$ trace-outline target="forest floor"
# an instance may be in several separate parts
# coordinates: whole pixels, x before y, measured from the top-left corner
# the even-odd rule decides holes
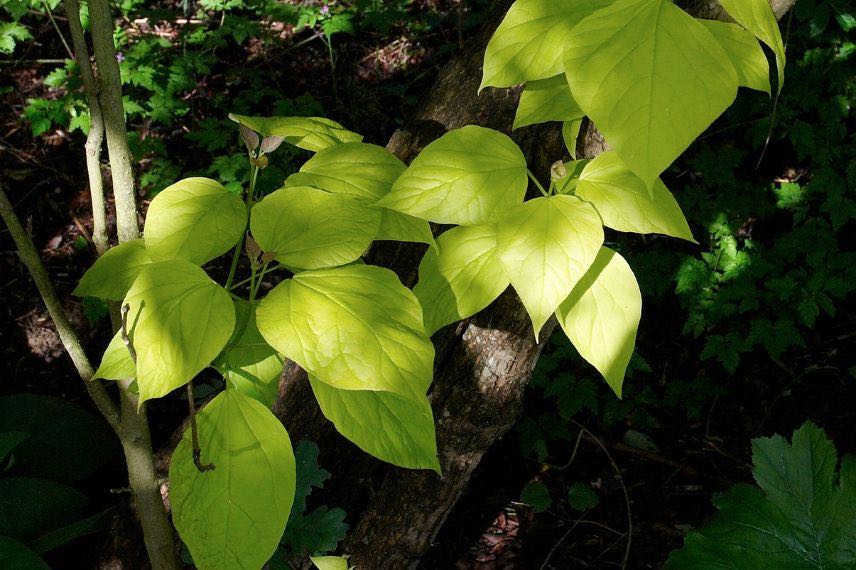
[[[733,371],[705,355],[706,335],[685,332],[694,307],[675,295],[677,267],[668,253],[661,263],[643,254],[649,242],[637,240],[624,244],[631,266],[655,272],[647,289],[637,352],[643,359],[630,379],[627,399],[619,403],[601,387],[592,388],[594,376],[557,334],[546,348],[518,428],[490,450],[421,568],[658,568],[691,530],[716,512],[710,498],[738,482],[751,482],[751,438],[778,433],[787,436],[808,419],[823,427],[842,453],[856,453],[856,380],[853,376],[856,317],[850,295],[839,301],[835,316],[821,315],[801,332],[802,343],[775,356],[760,347],[744,352]],[[383,32],[334,36],[337,61],[332,77],[324,42],[283,32],[284,43],[255,58],[251,41],[244,51],[220,49],[206,73],[196,75],[197,87],[184,94],[184,115],[171,124],[140,116],[130,122],[143,140],[156,138],[164,151],[142,153],[140,174],[151,173],[169,161],[163,172],[183,174],[204,168],[213,157],[237,148],[237,137],[215,129],[210,136],[233,137],[226,149],[211,150],[187,144],[185,135],[204,124],[263,81],[267,90],[259,105],[279,96],[297,108],[317,109],[381,146],[413,112],[441,65],[456,53],[460,20],[455,1],[424,1],[409,9],[412,19],[432,22],[421,30],[395,23]],[[31,123],[20,119],[29,100],[63,98],[67,93],[44,84],[53,64],[38,61],[62,56],[62,47],[47,20],[30,29],[35,37],[2,66],[0,134],[0,176],[10,188],[12,201],[26,223],[93,359],[110,334],[101,309],[69,295],[93,257],[82,133],[54,126],[34,137]],[[31,282],[17,260],[7,230],[0,230],[0,356],[5,365],[0,395],[28,392],[58,396],[91,408]],[[767,150],[763,169],[752,171],[749,161],[739,163],[753,183],[767,186],[775,180],[793,181],[806,160],[775,144]],[[102,532],[50,557],[56,569],[88,566],[110,540]],[[109,507],[117,498],[106,490],[125,486],[119,457],[110,467],[84,483],[83,491],[97,504]],[[153,406],[156,445],[164,443],[182,417],[185,406],[177,396]],[[716,251],[703,226],[694,226],[701,246],[657,243],[659,253],[667,246],[684,257],[700,257],[705,251]],[[597,504],[581,511],[573,508],[566,497],[576,482],[595,490]],[[757,158],[736,129],[716,137],[716,144],[740,148]],[[788,232],[774,220],[754,231],[772,243]],[[691,185],[683,164],[671,173],[679,202],[683,186]],[[177,31],[136,25],[142,34],[157,34],[172,42]],[[478,23],[477,12],[465,14],[464,41]],[[561,386],[582,391],[561,400]],[[243,79],[234,80],[235,70],[245,67]],[[755,318],[751,313],[729,317],[734,320]],[[274,114],[258,107],[254,114]],[[844,123],[852,134],[852,119]]]

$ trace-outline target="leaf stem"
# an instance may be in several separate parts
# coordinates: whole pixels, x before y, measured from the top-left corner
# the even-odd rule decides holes
[[[191,429],[192,449],[192,453],[194,464],[201,473],[215,469],[215,465],[212,463],[206,464],[201,462],[201,450],[199,442],[197,425],[196,420],[196,410],[194,401],[193,382],[191,379],[187,384],[187,396]]]
[[[549,196],[549,194],[531,171],[527,169],[527,174],[529,177],[539,190],[544,197]]]

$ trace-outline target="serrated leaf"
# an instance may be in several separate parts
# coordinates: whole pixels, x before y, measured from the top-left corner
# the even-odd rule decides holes
[[[699,20],[704,24],[728,55],[737,73],[739,85],[771,94],[769,64],[761,46],[752,34],[738,25],[730,23],[710,20]]]
[[[266,296],[257,309],[257,321],[260,331],[269,344],[320,380],[340,389],[389,391],[417,401],[424,396],[432,378],[434,349],[424,329],[421,307],[412,292],[403,286],[391,270],[366,265],[353,265],[341,268],[300,272],[292,279],[281,283]]]
[[[278,393],[279,381],[284,360],[264,339],[258,330],[255,313],[257,307],[245,301],[235,301],[236,320],[238,324],[235,329],[241,328],[240,336],[229,344],[222,357],[222,364],[224,376],[229,386],[244,394],[257,400],[269,408],[273,405]]]
[[[158,398],[187,383],[217,356],[230,338],[235,326],[235,311],[228,292],[209,278],[202,269],[185,260],[173,260],[150,264],[143,269],[123,302],[130,306],[128,320],[132,341],[137,357],[137,378],[140,394],[140,403],[153,398]]]
[[[785,47],[777,21],[769,0],[720,0],[720,4],[735,21],[753,34],[772,49],[776,56],[778,76],[778,93],[782,88],[785,76],[784,72],[786,61]]]
[[[285,142],[303,149],[315,152],[343,143],[363,141],[363,136],[345,129],[342,125],[332,120],[320,117],[252,117],[233,114],[229,114],[230,119],[240,124],[244,125],[266,137],[273,136],[280,136],[284,138]]]
[[[79,297],[93,297],[118,301],[124,297],[143,267],[152,262],[143,239],[138,239],[123,243],[111,248],[94,263],[86,272],[81,279],[73,294]]]
[[[302,514],[306,509],[306,501],[313,488],[322,489],[325,482],[332,476],[328,471],[320,467],[318,463],[319,450],[318,445],[311,441],[304,440],[299,442],[295,449],[296,473],[296,486],[294,503],[292,509],[292,517]]]
[[[362,390],[340,390],[309,375],[312,389],[323,413],[343,436],[371,455],[396,466],[412,469],[430,469],[440,472],[432,410],[426,395],[416,399],[406,398],[390,392]]]
[[[516,129],[535,124],[553,121],[567,121],[581,118],[583,113],[572,97],[565,75],[561,74],[550,78],[528,82],[521,96],[514,120],[513,129]]]
[[[102,357],[101,362],[94,374],[92,379],[119,380],[131,379],[136,377],[136,367],[130,352],[123,339],[121,331],[117,331],[108,345]]]
[[[733,101],[737,92],[737,74],[727,55],[705,26],[668,0],[618,0],[581,21],[565,39],[565,68],[573,97],[587,116],[591,117],[608,142],[629,168],[649,186]]]
[[[321,557],[315,556],[317,557],[309,557],[314,566],[319,570],[348,570],[348,563],[346,558],[335,556],[325,556]]]
[[[600,215],[605,226],[619,231],[641,233],[658,233],[696,242],[680,207],[672,194],[658,178],[650,188],[646,187],[645,183],[626,167],[616,153],[608,151],[599,155],[586,165],[577,184],[576,195],[582,199],[592,203]]]
[[[349,525],[344,522],[346,514],[343,509],[320,506],[307,515],[290,520],[282,540],[283,544],[287,544],[293,552],[316,554],[333,551],[337,548],[338,544],[345,538]]]
[[[527,186],[527,164],[523,153],[508,136],[493,130],[476,126],[468,126],[449,132],[427,146],[396,181],[391,192],[379,201],[379,205],[437,223],[475,225],[492,221],[495,216],[522,202]]]
[[[184,259],[200,265],[217,257],[235,246],[246,228],[247,209],[240,196],[229,191],[216,181],[197,177],[182,180],[161,191],[150,204],[146,219],[144,232],[145,246],[154,261],[162,261],[174,259]]]
[[[500,259],[507,275],[532,319],[536,340],[545,323],[583,277],[596,258],[604,239],[600,218],[591,205],[573,196],[556,195],[534,199],[508,212],[508,216],[498,223],[497,240]]]
[[[430,225],[427,221],[397,211],[379,207],[381,214],[381,222],[375,240],[385,240],[405,242],[425,243],[435,249],[436,245]]]
[[[760,488],[742,484],[736,485],[714,502],[720,512],[707,524],[688,535],[683,548],[672,553],[667,563],[667,568],[733,568],[738,570],[762,568],[852,568],[856,563],[856,459],[847,455],[842,462],[840,474],[836,482],[835,469],[838,460],[837,451],[821,429],[809,422],[795,432],[791,444],[779,436],[753,440],[753,471]]]
[[[4,536],[0,536],[0,567],[10,570],[51,570],[46,562],[34,552],[24,544],[12,538]],[[0,51],[2,51],[2,39],[0,39]]]
[[[611,249],[603,247],[589,270],[570,295],[561,304],[556,314],[560,325],[582,357],[596,368],[620,398],[625,371],[633,353],[637,331],[641,316],[642,299],[641,293],[632,270],[624,259]]]
[[[186,431],[173,455],[170,468],[170,498],[175,526],[198,567],[214,569],[259,568],[268,561],[277,548],[291,510],[295,489],[295,461],[288,435],[280,421],[262,404],[233,390],[227,390],[218,395],[197,414],[199,441],[203,462],[215,464],[213,470],[200,472],[194,464],[190,430]]]
[[[315,188],[302,186],[283,188],[269,195],[253,207],[251,217],[251,230],[253,237],[265,252],[276,252],[276,259],[284,264],[305,269],[315,269],[345,265],[360,257],[367,249],[377,234],[381,221],[381,212],[355,196],[329,193]]]
[[[509,286],[509,280],[498,258],[496,230],[493,226],[459,226],[444,233],[437,240],[439,252],[427,251],[419,266],[419,280],[413,291],[422,306],[427,333],[432,334],[444,326],[476,314],[495,300]]]
[[[489,42],[485,54],[481,89],[488,86],[509,87],[523,82],[549,78],[564,71],[561,48],[573,27],[588,15],[610,4],[614,0],[594,0],[582,2],[578,0],[517,0],[511,7]]]
[[[347,194],[375,200],[389,193],[394,182],[407,167],[392,153],[380,146],[358,142],[335,145],[320,151],[303,165],[298,173],[293,175],[286,180],[285,186],[310,186],[330,192]]]

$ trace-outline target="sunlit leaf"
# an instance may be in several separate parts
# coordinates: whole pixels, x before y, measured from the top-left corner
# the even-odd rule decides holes
[[[476,126],[468,126],[450,132],[428,145],[414,160],[408,169],[396,180],[391,193],[380,200],[379,205],[437,223],[472,225],[488,222],[509,208],[522,202],[527,186],[527,164],[523,153],[508,136],[493,130]]]
[[[584,115],[571,95],[565,75],[561,74],[551,78],[529,82],[522,93],[514,121],[513,130],[530,125],[554,121],[567,121],[580,118]]]
[[[100,257],[96,261],[86,272],[81,279],[73,294],[80,297],[94,297],[118,301],[123,298],[144,266],[152,262],[151,258],[142,239],[137,239],[120,244],[112,248]]]
[[[778,91],[781,91],[785,76],[784,72],[786,61],[785,47],[777,21],[769,0],[720,0],[720,4],[735,21],[752,33],[772,49],[776,56],[778,76]]]
[[[641,233],[659,233],[695,242],[685,217],[673,195],[658,178],[650,188],[646,188],[645,183],[628,169],[614,152],[609,151],[599,155],[586,166],[577,182],[576,195],[593,204],[602,218],[605,226],[619,231]]]
[[[770,71],[767,58],[757,40],[750,32],[735,24],[710,20],[701,20],[714,37],[729,56],[737,72],[739,85],[764,92],[770,94]]]
[[[390,192],[394,182],[407,167],[394,155],[383,147],[371,144],[354,142],[336,145],[320,151],[303,165],[298,173],[291,176],[286,182],[286,186],[310,186],[330,192],[348,194],[371,199],[378,199]]]
[[[424,329],[421,307],[412,292],[403,286],[393,272],[382,268],[363,265],[352,265],[341,268],[300,272],[292,279],[281,283],[264,298],[257,309],[257,322],[260,331],[269,344],[320,380],[340,389],[389,391],[417,401],[424,396],[432,377],[434,349]]]
[[[232,334],[235,323],[235,312],[229,293],[189,261],[173,260],[149,264],[140,274],[125,299],[124,304],[131,305],[127,318],[137,358],[137,377],[141,403],[149,399],[160,397],[185,384],[210,363],[220,352]]]
[[[614,0],[517,0],[511,7],[489,42],[485,53],[482,86],[509,87],[523,82],[549,78],[559,74],[564,70],[561,47],[574,26],[591,13],[610,4]]]
[[[312,557],[309,557],[314,566],[319,570],[347,570],[348,566],[347,559],[343,557],[333,556],[316,556]]]
[[[197,420],[202,462],[214,465],[214,469],[202,472],[194,465],[190,430],[186,430],[183,438],[173,454],[170,469],[170,498],[175,526],[190,552],[197,567],[214,569],[261,568],[276,550],[290,514],[295,492],[295,461],[289,438],[281,422],[261,403],[234,390],[227,389],[216,397],[198,413]]]
[[[602,374],[612,389],[620,396],[626,368],[633,353],[637,331],[641,316],[642,298],[635,276],[626,261],[618,254],[609,248],[603,247],[589,270],[567,298],[561,304],[556,314],[560,325],[579,353]]]
[[[321,117],[252,117],[233,114],[229,114],[229,118],[238,123],[244,125],[266,137],[271,136],[281,136],[288,143],[303,149],[316,152],[338,144],[350,142],[359,142],[363,139],[362,135],[347,130],[340,124],[332,120]]]
[[[247,218],[247,209],[240,196],[227,190],[216,181],[205,178],[189,178],[180,181],[160,192],[150,204],[146,219],[144,234],[146,248],[154,261],[177,259],[185,259],[197,264],[202,264],[223,254],[234,246],[245,230]]]
[[[600,250],[604,238],[600,217],[591,205],[573,196],[557,195],[535,199],[515,208],[498,224],[497,239],[499,255],[507,275],[532,319],[536,340],[542,327],[586,273]]]
[[[253,237],[265,252],[276,252],[276,259],[289,266],[310,269],[340,266],[352,262],[364,253],[376,236],[381,222],[381,212],[357,197],[331,193],[311,187],[287,187],[274,192],[253,207],[251,218],[251,229]]]
[[[436,245],[430,225],[427,221],[397,211],[379,207],[381,211],[381,223],[375,240],[384,240],[421,243],[436,247]]]
[[[406,398],[390,392],[363,390],[341,390],[310,376],[312,389],[323,413],[343,436],[374,457],[401,467],[413,469],[432,469],[439,472],[433,414],[426,395],[416,399]]]
[[[130,352],[123,339],[121,331],[117,331],[114,335],[107,347],[102,357],[100,364],[93,375],[93,379],[122,380],[135,378],[136,374],[136,367]]]
[[[728,56],[704,25],[667,0],[618,0],[581,21],[565,39],[565,69],[574,99],[592,120],[627,166],[649,186],[733,101],[737,92],[737,74]]]
[[[419,281],[413,290],[423,308],[425,325],[428,333],[432,334],[444,326],[471,316],[488,306],[508,287],[509,281],[498,258],[496,231],[492,226],[459,226],[444,233],[437,240],[439,253],[430,250],[424,256],[419,268]]]

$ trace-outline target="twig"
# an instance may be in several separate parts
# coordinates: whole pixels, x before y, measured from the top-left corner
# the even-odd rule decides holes
[[[0,182],[0,214],[8,228],[17,247],[19,256],[31,275],[54,323],[65,350],[69,354],[88,393],[98,410],[113,429],[118,429],[120,415],[117,407],[100,381],[92,380],[94,372],[77,335],[69,320],[31,238],[24,230],[4,190],[4,186]]]
[[[602,441],[593,434],[584,426],[575,420],[569,420],[588,435],[601,449],[605,454],[610,462],[616,474],[624,495],[627,517],[628,526],[626,547],[622,563],[622,568],[626,568],[628,562],[632,540],[632,534],[633,530],[632,523],[632,517],[629,496],[619,468]]]
[[[53,15],[50,7],[47,0],[43,0],[43,2],[45,9],[50,21],[58,35],[69,56],[69,59],[75,59],[74,54],[66,40],[55,19]]]

